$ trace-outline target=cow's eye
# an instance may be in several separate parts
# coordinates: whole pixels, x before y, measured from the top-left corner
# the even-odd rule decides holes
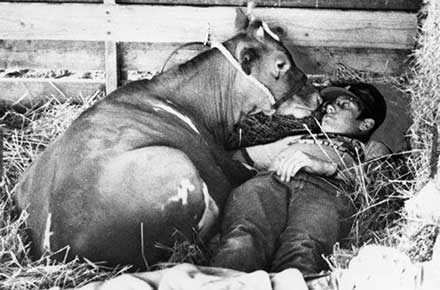
[[[256,59],[257,57],[257,52],[255,48],[248,48],[243,51],[243,55],[242,58],[243,62],[245,62],[249,63]]]

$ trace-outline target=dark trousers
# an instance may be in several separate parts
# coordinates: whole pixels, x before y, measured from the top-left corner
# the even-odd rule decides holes
[[[226,204],[222,224],[222,233],[220,246],[215,253],[211,262],[212,266],[224,267],[249,272],[259,269],[263,269],[271,272],[279,272],[287,268],[297,268],[304,274],[318,273],[327,267],[321,255],[331,253],[334,244],[346,235],[351,227],[351,216],[355,213],[350,199],[342,193],[336,184],[318,176],[302,172],[289,182],[281,182],[275,174],[266,172],[258,175],[237,188],[233,190]]]

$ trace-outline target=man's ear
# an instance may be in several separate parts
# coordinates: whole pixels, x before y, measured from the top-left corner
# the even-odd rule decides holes
[[[375,121],[371,118],[367,118],[363,120],[362,121],[359,126],[359,129],[364,132],[366,132],[370,130],[374,127],[375,123]]]

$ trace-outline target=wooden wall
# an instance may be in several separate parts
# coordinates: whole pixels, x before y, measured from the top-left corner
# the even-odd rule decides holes
[[[182,43],[204,40],[209,26],[216,40],[225,40],[234,34],[233,24],[235,15],[234,6],[240,6],[244,1],[232,0],[126,0],[110,1],[81,0],[63,1],[59,0],[31,1],[22,0],[18,2],[0,3],[0,69],[7,70],[16,68],[51,69],[65,69],[75,71],[102,70],[106,72],[106,80],[81,80],[65,78],[55,79],[0,79],[0,98],[5,104],[39,98],[43,95],[54,95],[60,97],[92,94],[95,89],[107,87],[110,91],[126,80],[129,71],[148,71],[155,73],[161,68],[169,53]],[[417,12],[421,1],[401,0],[282,0],[276,1],[260,0],[255,13],[270,24],[282,25],[288,33],[287,44],[299,66],[308,74],[330,74],[340,65],[359,70],[381,74],[398,75],[405,71],[409,55],[414,46],[417,32]],[[180,51],[173,59],[173,63],[184,61],[200,51],[195,46]]]
[[[338,9],[378,10],[393,10],[417,12],[421,6],[422,0],[344,0],[257,0],[256,2],[259,7],[279,7],[302,8]],[[116,0],[115,2],[119,4],[141,4],[164,5],[176,5],[209,6],[244,6],[245,0],[161,0]],[[10,0],[6,2],[39,2],[72,3],[102,3],[104,0]]]

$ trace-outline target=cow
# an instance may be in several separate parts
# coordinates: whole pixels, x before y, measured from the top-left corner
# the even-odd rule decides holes
[[[251,177],[251,172],[241,164],[232,160],[225,150],[228,135],[232,132],[233,126],[244,115],[263,111],[271,114],[281,101],[295,102],[299,107],[314,110],[319,102],[317,93],[308,94],[312,89],[304,73],[297,68],[289,52],[264,22],[249,18],[239,9],[236,20],[237,34],[222,44],[218,44],[183,64],[176,66],[149,80],[134,81],[114,91],[81,114],[66,131],[44,150],[23,175],[17,187],[16,202],[20,210],[26,210],[28,214],[27,224],[33,257],[38,257],[48,250],[53,252],[68,247],[68,252],[54,257],[58,259],[84,257],[92,261],[104,261],[109,265],[132,265],[136,269],[143,269],[167,258],[167,254],[156,245],[172,246],[175,240],[173,234],[176,230],[188,236],[196,231],[202,240],[208,240],[216,227],[218,216],[231,189]]]

